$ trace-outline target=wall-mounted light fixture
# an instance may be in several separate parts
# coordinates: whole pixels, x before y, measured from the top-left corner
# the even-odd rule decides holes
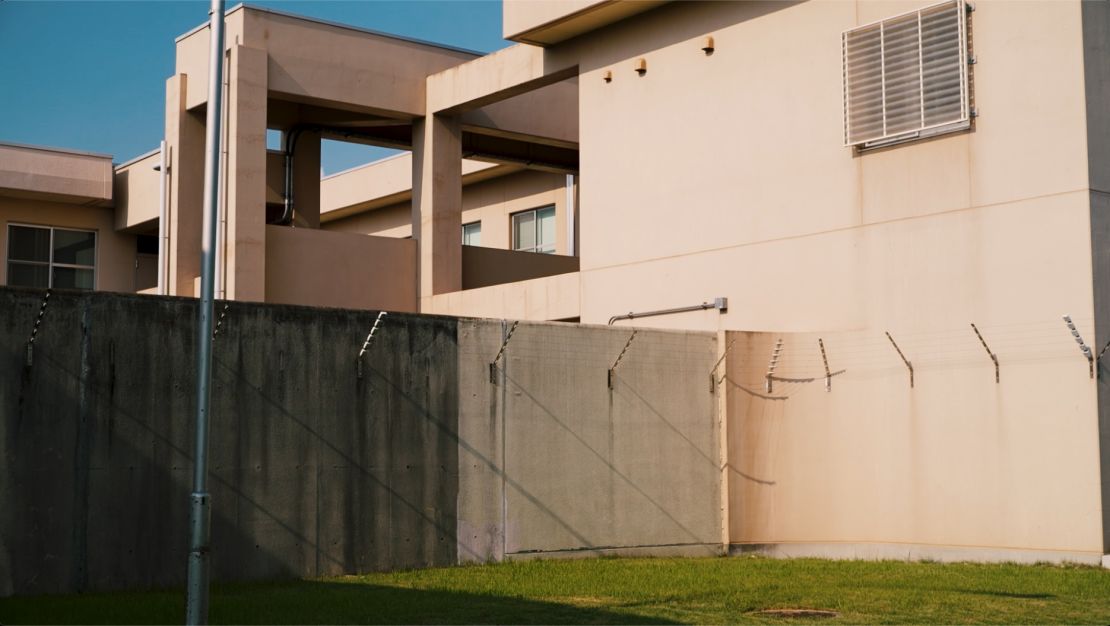
[[[602,75],[604,82],[608,83],[612,82],[612,72],[608,70],[606,70]]]
[[[707,56],[712,55],[715,49],[715,42],[713,36],[707,36],[703,38],[701,49]]]
[[[647,70],[647,66],[646,59],[640,58],[635,61],[634,65],[634,69],[641,77],[645,74]]]

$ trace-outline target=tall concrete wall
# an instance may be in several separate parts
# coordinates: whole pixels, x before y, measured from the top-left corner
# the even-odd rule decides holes
[[[711,552],[720,535],[714,396],[704,384],[716,354],[715,338],[703,333],[640,332],[625,355],[610,392],[606,372],[628,338],[628,330],[521,323],[506,349],[494,383],[488,367],[502,345],[502,322],[387,314],[359,367],[356,356],[377,313],[232,302],[220,322],[214,349],[210,483],[213,497],[213,575],[218,581],[341,574],[499,559],[534,553],[562,554],[624,548],[655,553]],[[0,452],[0,595],[180,585],[184,577],[194,409],[194,300],[56,291],[49,298],[28,368],[25,349],[45,292],[0,288]]]
[[[707,383],[716,357],[716,337],[707,333],[640,331],[629,345],[630,330],[557,324],[520,324],[514,331],[509,323],[465,319],[460,326],[460,475],[459,560],[492,560],[577,554],[715,554],[721,549],[717,399]],[[491,381],[489,366],[509,332],[513,331]],[[609,387],[608,371],[627,345]]]
[[[993,363],[969,325],[929,333],[892,330],[892,335],[913,367],[913,387],[909,370],[882,331],[815,334],[728,333],[727,380],[730,538],[735,551],[760,551],[776,555],[866,558],[926,558],[950,560],[1076,561],[1097,564],[1103,555],[1097,385],[1063,322],[1057,318],[1043,324],[979,326],[999,362],[997,381]],[[784,340],[774,375],[789,381],[774,381],[768,393],[765,378],[778,339]],[[823,340],[831,372],[831,391],[826,391],[819,337]],[[1093,320],[1076,318],[1081,335],[1092,337]]]
[[[366,355],[361,379],[354,358],[375,316],[366,312],[232,304],[224,318],[214,348],[211,455],[213,575],[218,580],[311,576],[455,562],[457,388],[454,319],[395,315]],[[31,368],[24,367],[24,348],[42,297],[41,291],[0,290],[0,408],[4,423],[0,438],[4,461],[0,479],[0,595],[175,585],[183,582],[187,534],[187,498],[191,485],[195,300],[53,293],[36,340]]]

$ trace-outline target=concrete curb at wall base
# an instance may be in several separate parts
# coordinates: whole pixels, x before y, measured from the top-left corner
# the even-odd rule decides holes
[[[816,558],[838,560],[880,560],[999,563],[1004,562],[1024,564],[1048,563],[1061,564],[1067,563],[1098,566],[1110,567],[1110,555],[1083,552],[935,545],[879,543],[803,543],[730,544],[729,556],[758,555],[774,558]]]
[[[714,543],[666,546],[601,547],[570,550],[543,551],[511,553],[505,554],[505,561],[524,561],[540,559],[563,559],[609,557],[622,557],[635,558],[652,557],[656,558],[679,557],[683,558],[704,557],[715,557],[726,556],[721,544]]]

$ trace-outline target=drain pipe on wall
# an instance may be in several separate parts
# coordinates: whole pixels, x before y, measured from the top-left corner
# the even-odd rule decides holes
[[[159,164],[155,169],[159,171],[159,220],[158,249],[158,272],[157,291],[158,295],[167,295],[168,289],[168,235],[168,216],[167,181],[169,160],[167,156],[167,146],[164,139],[160,144],[160,159]]]
[[[630,320],[643,317],[657,316],[687,312],[712,309],[716,309],[723,313],[727,311],[727,297],[718,297],[712,302],[704,302],[698,305],[640,312],[630,312],[626,314],[611,317],[608,322],[608,325],[612,325],[619,320]]]
[[[283,213],[277,223],[282,226],[292,224],[294,208],[293,193],[293,159],[297,138],[306,128],[301,126],[295,126],[285,134],[284,161],[284,204]]]

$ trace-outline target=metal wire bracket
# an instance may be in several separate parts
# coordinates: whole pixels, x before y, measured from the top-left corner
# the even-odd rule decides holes
[[[994,365],[996,385],[1000,382],[999,362],[996,354],[992,352],[981,333],[975,324],[971,323],[971,327],[980,341]]]
[[[608,387],[610,390],[614,389],[614,377],[615,371],[632,343],[638,332],[637,330],[633,330],[629,338],[620,353],[611,367],[608,371]]]
[[[229,309],[229,303],[225,303],[223,308],[215,325],[212,336],[213,340],[217,337],[219,333],[224,320]]]
[[[723,377],[719,380],[716,376],[717,371],[734,345],[736,341],[734,338],[733,340],[729,342],[721,356],[712,369],[709,376],[710,380],[709,385],[710,394],[714,392],[718,384],[723,381]]]
[[[889,332],[890,331],[884,331],[888,339],[908,369],[910,377],[910,384],[911,390],[914,386],[914,370],[912,364],[905,356]]]
[[[1064,315],[1063,319],[1079,347],[1081,351],[1087,359],[1089,364],[1089,375],[1092,380],[1095,376],[1095,368],[1094,364],[1095,360],[1091,349],[1085,343],[1069,315]]]
[[[33,363],[33,347],[43,320],[51,294],[51,290],[47,289],[43,299],[40,305],[39,311],[36,317],[26,348],[25,363],[26,367],[31,367]]]
[[[767,394],[771,394],[773,391],[773,387],[774,373],[781,355],[783,343],[783,340],[779,337],[773,350],[767,372],[765,376],[765,389]]]
[[[489,365],[490,383],[497,385],[497,365],[502,357],[509,342],[519,323],[519,321],[514,321],[504,339],[495,358]]]
[[[832,375],[829,368],[826,351],[822,338],[818,338],[818,341],[822,359],[825,372],[825,384],[826,392],[831,392],[831,381]]]
[[[357,376],[360,380],[363,376],[363,362],[362,358],[368,350],[383,319],[388,313],[382,310],[377,316],[356,358],[356,364]]]

